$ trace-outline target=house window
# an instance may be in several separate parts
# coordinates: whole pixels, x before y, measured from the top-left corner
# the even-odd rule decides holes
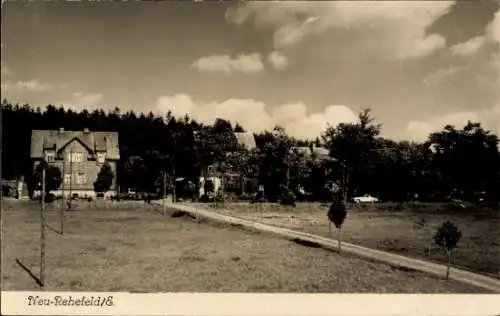
[[[97,159],[98,163],[104,163],[106,158],[106,153],[100,152],[98,153],[97,154]]]
[[[50,162],[54,162],[55,158],[55,153],[52,151],[45,151],[45,160],[50,163]]]
[[[87,179],[86,174],[83,173],[79,173],[77,176],[76,183],[79,184],[85,184],[87,183]]]
[[[71,174],[65,174],[64,177],[64,183],[65,185],[69,185],[71,181]]]
[[[71,162],[82,162],[83,160],[83,153],[79,152],[69,152],[68,155],[68,160]]]

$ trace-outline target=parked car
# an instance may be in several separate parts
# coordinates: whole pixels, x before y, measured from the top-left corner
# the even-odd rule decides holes
[[[380,201],[376,198],[371,196],[372,195],[367,194],[363,196],[354,197],[353,196],[352,201],[359,204],[360,203],[375,203]]]

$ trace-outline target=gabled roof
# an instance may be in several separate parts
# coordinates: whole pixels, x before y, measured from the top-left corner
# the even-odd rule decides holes
[[[81,143],[94,155],[97,151],[106,151],[108,159],[119,159],[119,153],[118,132],[92,132],[77,131],[41,130],[33,130],[31,140],[31,158],[44,158],[44,149],[51,149],[59,151],[75,139]]]
[[[313,146],[312,151],[312,153],[316,155],[319,158],[325,158],[330,156],[330,153],[328,149],[321,147],[319,147]]]
[[[250,150],[256,147],[256,144],[254,134],[250,132],[235,132],[234,134],[237,140],[238,144],[243,145],[246,149]]]
[[[310,147],[306,146],[295,146],[291,149],[297,152],[306,155],[304,156],[309,156],[311,154]]]
[[[294,150],[305,155],[307,157],[313,155],[317,158],[321,160],[328,159],[330,159],[329,150],[325,148],[321,147],[313,146],[312,148],[307,146],[296,146],[291,148]]]

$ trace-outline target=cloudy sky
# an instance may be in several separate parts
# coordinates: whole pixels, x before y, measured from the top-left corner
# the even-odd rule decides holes
[[[498,2],[456,1],[298,2],[248,2],[244,4],[202,1],[190,2],[26,2],[3,2],[2,15],[2,96],[12,101],[40,106],[52,104],[75,108],[118,107],[125,110],[164,112],[171,110],[177,115],[189,114],[200,121],[212,122],[217,116],[237,121],[249,130],[256,131],[281,125],[292,135],[304,138],[317,136],[329,124],[353,121],[362,109],[371,108],[376,119],[383,124],[383,135],[398,139],[409,138],[420,141],[430,132],[448,123],[462,125],[469,119],[481,122],[496,133],[500,133],[500,12]]]

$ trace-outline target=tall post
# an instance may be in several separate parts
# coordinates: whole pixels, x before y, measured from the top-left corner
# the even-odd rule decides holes
[[[172,199],[172,203],[175,203],[176,195],[176,166],[175,168],[176,160],[176,136],[174,133],[173,143],[174,141],[174,151],[172,159],[172,166],[173,182]]]
[[[42,189],[41,212],[41,234],[40,263],[40,282],[42,287],[44,286],[45,282],[44,283],[45,277],[45,247],[46,239],[45,241],[46,236],[45,227],[46,229],[45,218],[45,193],[46,189],[45,185],[46,171],[44,167],[42,170]]]
[[[225,170],[223,170],[221,176],[221,198],[223,202],[224,200],[224,194],[225,178]]]
[[[347,180],[346,171],[346,167],[344,163],[342,163],[342,167],[343,189],[343,201],[345,206],[347,207],[347,187]]]
[[[287,189],[289,189],[290,183],[290,177],[292,161],[292,156],[294,153],[293,149],[291,148],[289,148],[287,154],[287,164],[286,181],[286,185]]]
[[[165,206],[166,198],[166,171],[164,171],[163,174],[163,213],[165,217],[166,211],[166,204]]]
[[[69,191],[68,208],[70,210],[71,210],[72,192],[73,173],[73,168],[72,170],[73,164],[73,155],[72,149],[69,154],[70,170],[70,178]]]
[[[175,159],[174,157],[173,166],[173,182],[172,199],[172,203],[175,203],[176,197],[176,178],[175,163]]]
[[[61,193],[61,200],[60,219],[60,234],[63,235],[64,221],[64,215],[65,201],[66,203],[65,196],[65,171],[65,161],[64,156],[63,154],[62,171],[62,177],[63,177]]]

